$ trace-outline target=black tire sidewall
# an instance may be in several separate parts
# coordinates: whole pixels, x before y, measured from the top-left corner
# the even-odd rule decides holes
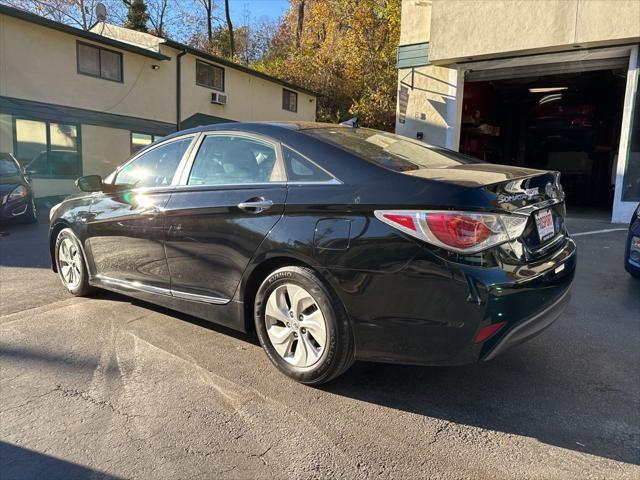
[[[288,376],[299,382],[309,384],[318,384],[331,378],[340,366],[340,327],[334,306],[334,300],[330,292],[320,279],[309,269],[291,266],[292,267],[283,267],[273,272],[263,281],[256,295],[254,310],[257,336],[262,346],[272,363],[281,371]],[[288,282],[302,287],[310,293],[322,311],[327,329],[327,342],[322,355],[316,363],[308,367],[301,368],[290,364],[279,355],[271,343],[266,330],[265,317],[266,303],[271,293],[278,287]]]
[[[37,208],[34,200],[31,200],[30,210],[29,213],[29,222],[32,223],[37,223]]]
[[[55,250],[55,255],[56,269],[57,267],[59,277],[65,288],[72,294],[76,296],[81,296],[86,294],[90,289],[85,257],[82,249],[77,238],[71,229],[66,228],[60,231],[56,239]],[[62,241],[67,238],[70,239],[75,245],[82,259],[81,266],[81,280],[76,288],[69,288],[62,277],[59,255],[59,248]]]

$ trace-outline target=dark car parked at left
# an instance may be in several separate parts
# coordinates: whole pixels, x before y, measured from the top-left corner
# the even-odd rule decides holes
[[[53,267],[70,293],[85,296],[93,286],[113,290],[244,331],[254,330],[270,361],[285,374],[308,385],[326,382],[346,371],[355,359],[428,365],[456,365],[487,360],[542,331],[560,316],[568,301],[576,263],[576,246],[566,231],[564,197],[557,172],[488,164],[452,151],[377,130],[347,126],[312,123],[237,123],[214,125],[175,133],[149,146],[105,178],[88,175],[77,180],[81,191],[50,210],[50,244]]]
[[[37,213],[36,206],[29,178],[17,160],[9,153],[4,153],[0,152],[0,223],[4,223],[20,221],[32,223],[37,221]]]

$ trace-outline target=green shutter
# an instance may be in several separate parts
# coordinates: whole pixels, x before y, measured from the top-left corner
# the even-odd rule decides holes
[[[408,45],[402,45],[398,47],[397,54],[397,62],[396,66],[398,69],[422,66],[429,64],[429,42],[423,42],[425,43],[420,43]]]

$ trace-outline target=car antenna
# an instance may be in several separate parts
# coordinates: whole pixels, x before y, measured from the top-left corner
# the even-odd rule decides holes
[[[340,125],[346,126],[354,128],[358,128],[359,126],[359,121],[358,117],[354,117],[350,119],[340,123]]]

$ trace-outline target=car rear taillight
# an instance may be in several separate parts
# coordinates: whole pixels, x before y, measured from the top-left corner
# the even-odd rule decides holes
[[[378,210],[374,213],[379,220],[414,237],[436,246],[459,253],[472,254],[488,248],[517,238],[522,235],[529,217],[524,215],[510,215],[453,211],[403,210],[397,211]]]
[[[427,223],[432,233],[443,243],[450,246],[462,249],[473,247],[485,241],[490,236],[492,232],[482,220],[464,215],[438,214],[431,214],[426,216]]]

